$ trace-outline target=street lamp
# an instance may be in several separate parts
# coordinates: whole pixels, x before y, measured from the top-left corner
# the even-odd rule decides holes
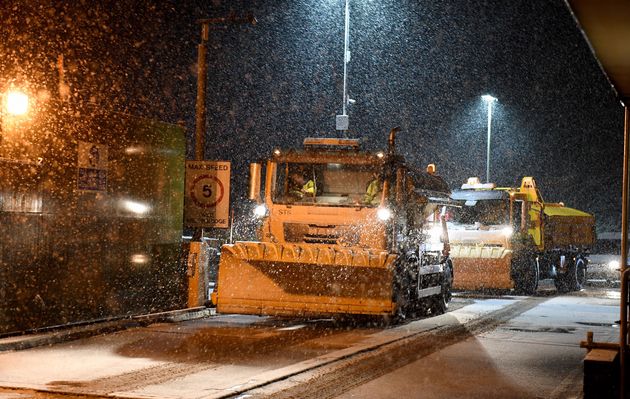
[[[13,90],[7,93],[7,101],[6,105],[7,113],[13,115],[24,115],[28,110],[29,100],[28,95],[20,91]]]
[[[482,95],[482,99],[487,103],[487,149],[486,172],[486,182],[489,183],[490,181],[490,159],[491,137],[491,129],[492,113],[493,103],[498,99],[490,95],[486,94],[487,95]]]
[[[3,129],[3,118],[5,113],[9,115],[16,116],[20,116],[24,115],[28,112],[29,104],[29,98],[27,94],[21,91],[17,90],[9,90],[5,96],[4,103],[0,109],[0,134]]]

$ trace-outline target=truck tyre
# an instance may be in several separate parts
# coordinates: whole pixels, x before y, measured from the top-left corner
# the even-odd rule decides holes
[[[557,291],[563,293],[573,291],[578,291],[582,289],[586,282],[586,276],[587,270],[586,263],[583,258],[578,257],[575,261],[570,263],[567,268],[567,271],[563,274],[558,275],[554,280]]]
[[[515,290],[519,293],[526,295],[532,295],[536,293],[539,283],[539,268],[538,259],[532,255],[524,255],[514,260],[515,271],[513,276],[514,280]]]
[[[395,313],[392,315],[390,324],[397,324],[402,322],[411,315],[415,305],[414,294],[414,289],[415,285],[412,280],[409,269],[415,270],[414,265],[409,262],[404,262],[400,261],[395,268],[394,293],[394,301],[396,306]]]
[[[452,263],[450,259],[448,259],[445,264],[442,279],[441,289],[441,293],[432,299],[431,308],[431,315],[437,315],[445,313],[448,309],[448,307],[452,297],[453,269]]]

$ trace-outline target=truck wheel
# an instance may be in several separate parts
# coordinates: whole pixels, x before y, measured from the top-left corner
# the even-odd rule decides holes
[[[525,256],[515,260],[516,270],[514,274],[514,284],[517,292],[526,295],[532,295],[536,293],[539,283],[539,266],[537,258],[531,255],[529,256]]]
[[[582,289],[586,282],[586,271],[587,273],[586,262],[581,258],[577,258],[575,262],[571,262],[567,268],[566,273],[557,276],[554,282],[558,291],[563,293],[573,291],[578,291]]]
[[[395,268],[396,272],[394,284],[394,300],[396,307],[395,311],[391,318],[392,324],[397,324],[403,322],[408,317],[409,317],[414,305],[412,291],[413,293],[413,287],[407,270],[408,264],[400,262]]]
[[[444,273],[442,279],[441,289],[441,293],[432,299],[431,308],[431,315],[437,315],[445,313],[448,309],[449,303],[451,301],[452,295],[453,270],[452,263],[449,258],[445,264]]]

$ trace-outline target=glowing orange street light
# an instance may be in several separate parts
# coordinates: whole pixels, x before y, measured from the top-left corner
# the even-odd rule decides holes
[[[28,95],[23,92],[15,90],[7,92],[6,99],[6,112],[9,114],[19,116],[24,115],[28,112],[29,104],[29,99]]]
[[[29,109],[29,96],[25,93],[21,91],[12,89],[8,91],[4,97],[4,104],[0,104],[0,133],[4,132],[3,131],[3,118],[5,114],[12,116],[22,116],[26,115]],[[0,135],[0,141],[2,138]]]

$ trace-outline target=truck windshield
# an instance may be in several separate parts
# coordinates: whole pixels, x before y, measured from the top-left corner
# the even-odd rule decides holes
[[[273,199],[273,203],[309,203],[318,205],[339,206],[377,206],[380,202],[382,194],[382,187],[381,178],[378,173],[378,168],[373,165],[366,165],[331,163],[278,163],[277,173]]]
[[[488,200],[468,201],[460,208],[456,208],[452,213],[451,218],[453,222],[463,224],[474,224],[478,223],[482,225],[502,225],[509,224],[509,202],[506,200],[499,199],[495,200]]]

